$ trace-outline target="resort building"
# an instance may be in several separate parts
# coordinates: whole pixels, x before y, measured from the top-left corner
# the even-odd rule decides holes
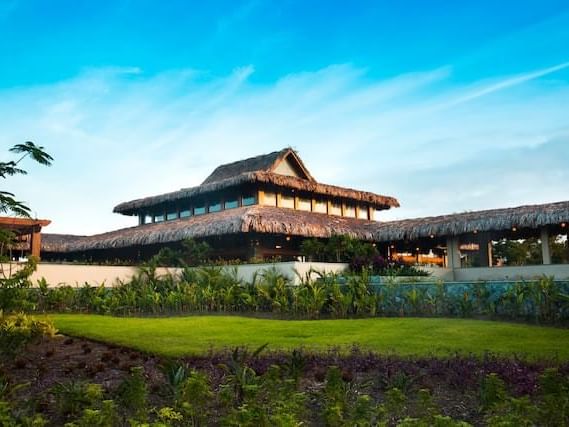
[[[301,244],[305,238],[327,239],[334,235],[347,235],[373,243],[386,258],[402,260],[409,263],[442,267],[452,271],[469,267],[494,267],[504,264],[513,265],[512,261],[501,258],[498,249],[509,241],[532,241],[538,249],[529,263],[547,265],[568,261],[567,238],[569,219],[569,201],[387,222],[380,221],[380,211],[400,206],[398,201],[392,197],[317,182],[294,150],[287,149],[219,166],[198,186],[125,202],[115,207],[114,212],[135,217],[136,226],[92,236],[45,235],[42,244],[43,258],[47,260],[138,261],[148,259],[164,246],[177,247],[184,239],[192,238],[208,242],[213,250],[212,256],[227,259],[267,259],[294,260],[299,257]],[[559,255],[559,248],[566,252]]]
[[[165,245],[175,245],[187,238],[203,239],[209,243],[215,257],[245,259],[278,257],[292,260],[300,254],[300,244],[305,237],[329,237],[334,234],[347,234],[366,240],[373,240],[378,211],[400,206],[396,198],[317,182],[294,150],[286,148],[279,151],[219,166],[199,186],[121,203],[113,209],[115,213],[137,217],[138,226],[89,237],[48,238],[44,253],[45,257],[73,259],[85,257],[93,260],[108,259],[146,259]]]

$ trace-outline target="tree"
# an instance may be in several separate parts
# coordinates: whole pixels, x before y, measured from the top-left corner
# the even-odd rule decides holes
[[[25,170],[17,167],[27,156],[40,164],[47,166],[51,166],[53,159],[50,155],[45,152],[43,146],[36,146],[33,142],[27,141],[23,144],[18,144],[12,147],[9,151],[13,153],[23,154],[17,161],[0,162],[0,177],[5,180],[10,176],[28,174]],[[30,208],[24,202],[16,200],[15,195],[10,192],[0,190],[0,213],[9,213],[19,216],[30,217]]]

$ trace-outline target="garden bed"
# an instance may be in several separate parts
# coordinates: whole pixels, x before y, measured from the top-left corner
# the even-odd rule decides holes
[[[259,414],[243,413],[261,406],[272,425],[289,425],[277,406],[288,405],[289,415],[310,425],[343,425],[364,417],[377,421],[377,409],[388,410],[389,414],[384,417],[390,425],[396,425],[406,417],[429,419],[448,417],[475,425],[487,425],[488,417],[504,409],[484,407],[486,400],[498,399],[507,403],[510,397],[529,396],[531,402],[540,402],[540,378],[547,368],[555,367],[555,380],[566,385],[569,365],[549,362],[532,362],[492,356],[406,357],[380,355],[353,347],[345,354],[332,349],[320,353],[271,351],[266,350],[255,356],[243,351],[219,351],[172,361],[128,348],[84,339],[59,336],[27,347],[19,356],[2,364],[0,373],[11,389],[17,384],[29,384],[0,399],[7,400],[15,413],[39,416],[50,421],[48,425],[61,425],[74,419],[80,425],[105,425],[106,416],[113,417],[113,425],[126,425],[126,419],[159,420],[166,425],[191,425],[192,409],[176,403],[176,393],[182,393],[182,384],[175,377],[183,371],[186,382],[193,369],[204,377],[194,376],[194,406],[203,392],[195,389],[197,377],[207,389],[209,398],[201,402],[202,425],[234,424],[257,425]],[[489,387],[483,381],[491,373],[496,373],[505,394],[497,397],[487,390],[481,393],[481,387]],[[235,397],[234,369],[245,369],[243,397]],[[113,414],[108,415],[109,399],[116,403]],[[84,424],[93,416],[101,423]],[[281,399],[299,399],[294,405]],[[336,404],[338,420],[332,412]],[[139,385],[133,378],[141,380]],[[276,384],[279,391],[272,389]]]

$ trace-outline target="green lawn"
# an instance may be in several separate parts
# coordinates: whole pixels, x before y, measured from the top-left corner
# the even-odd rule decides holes
[[[436,318],[384,318],[305,321],[272,320],[232,316],[201,316],[158,318],[123,318],[94,315],[59,314],[50,316],[61,333],[118,344],[148,352],[170,356],[203,354],[211,348],[218,349],[244,345],[253,347],[268,343],[270,349],[288,349],[302,347],[323,351],[331,346],[348,347],[355,343],[366,349],[403,355],[444,355],[455,352],[481,354],[487,351],[507,355],[517,354],[529,358],[558,358],[565,361],[569,359],[569,329],[565,329],[490,321]]]

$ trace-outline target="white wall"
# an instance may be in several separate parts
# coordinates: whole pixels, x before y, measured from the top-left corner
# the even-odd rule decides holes
[[[569,280],[569,264],[557,264],[555,265],[516,266],[488,267],[460,268],[454,270],[454,280],[459,281],[494,280],[526,280],[537,279],[544,275],[553,277],[558,280]]]
[[[92,285],[98,285],[104,283],[109,286],[114,285],[118,279],[128,281],[137,271],[136,267],[40,263],[31,278],[33,283],[44,277],[51,286],[64,285],[82,285],[86,282]],[[563,265],[546,265],[511,267],[472,268],[462,268],[453,270],[444,268],[423,268],[431,272],[431,276],[417,279],[424,280],[440,279],[446,281],[508,280],[535,279],[544,275],[551,276],[559,280],[569,280],[569,264]],[[318,276],[314,271],[325,273],[339,273],[345,270],[348,265],[343,263],[293,262],[284,262],[280,263],[252,264],[223,267],[229,270],[236,268],[238,276],[241,280],[251,282],[255,273],[274,268],[291,279],[294,284],[298,284],[301,278],[305,278],[310,271],[313,279]],[[168,273],[177,274],[180,269],[170,268],[159,268],[157,274],[164,274]],[[6,273],[8,265],[2,265]],[[12,268],[18,268],[14,263]]]
[[[137,273],[137,268],[128,266],[102,266],[96,265],[62,264],[40,263],[30,279],[34,284],[43,277],[50,286],[67,285],[82,285],[87,282],[92,285],[99,285],[103,283],[109,286],[114,285],[118,280],[127,281]],[[326,273],[343,271],[347,268],[347,264],[338,263],[296,262],[284,262],[280,263],[253,264],[223,267],[228,270],[237,269],[237,275],[241,280],[249,282],[253,279],[255,272],[274,268],[291,279],[294,284],[298,284],[300,280],[299,276],[305,278],[309,271],[312,271],[311,277],[316,279],[317,275],[314,271]],[[159,275],[168,273],[178,274],[180,270],[175,268],[160,268],[156,270]],[[13,264],[13,270],[18,268],[17,264]],[[8,268],[7,264],[2,267]]]

